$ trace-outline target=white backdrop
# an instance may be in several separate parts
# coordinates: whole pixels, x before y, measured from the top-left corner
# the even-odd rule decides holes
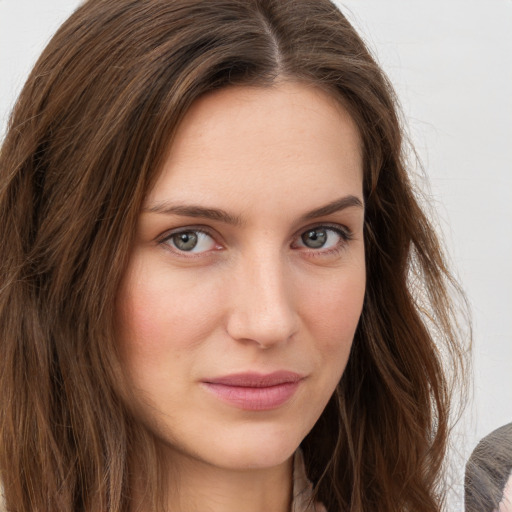
[[[400,0],[345,0],[337,3],[361,32],[395,85],[409,123],[410,133],[426,169],[431,185],[431,194],[439,215],[453,265],[468,295],[473,310],[474,328],[474,398],[459,429],[465,436],[464,449],[467,454],[479,438],[502,424],[512,421],[512,0],[431,0],[427,2]],[[73,0],[0,0],[0,136],[4,133],[8,113],[33,63],[54,31],[80,2]]]
[[[360,28],[396,87],[406,115],[413,141],[425,166],[453,264],[468,295],[473,312],[474,330],[474,399],[465,418],[466,449],[470,449],[480,437],[501,425],[512,421],[512,0],[437,0],[426,2],[399,0],[347,0],[338,3],[356,26]]]

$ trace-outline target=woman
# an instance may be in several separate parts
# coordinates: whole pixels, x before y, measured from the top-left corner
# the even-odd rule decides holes
[[[446,367],[456,376],[463,359],[447,290],[453,285],[432,228],[418,204],[407,177],[402,134],[392,89],[356,32],[328,0],[151,0],[89,0],[62,26],[37,63],[15,107],[1,154],[2,282],[0,308],[2,340],[0,473],[8,510],[222,510],[435,511],[443,507],[442,469],[449,429],[450,383]]]

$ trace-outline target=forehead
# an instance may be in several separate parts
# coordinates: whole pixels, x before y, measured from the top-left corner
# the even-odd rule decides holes
[[[243,209],[252,204],[295,193],[304,196],[315,196],[315,200],[326,203],[342,194],[361,195],[362,181],[361,141],[357,127],[350,116],[340,103],[323,91],[308,85],[288,82],[283,82],[270,87],[231,87],[205,95],[194,103],[177,130],[161,172],[147,199],[150,204],[172,200],[202,202],[215,202],[228,199],[235,202]]]

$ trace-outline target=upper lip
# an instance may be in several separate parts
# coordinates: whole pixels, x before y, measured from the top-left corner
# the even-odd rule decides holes
[[[288,383],[294,383],[304,378],[303,376],[295,372],[283,370],[265,374],[254,372],[238,373],[204,380],[205,383],[214,384],[218,384],[228,386],[261,388],[275,386]]]

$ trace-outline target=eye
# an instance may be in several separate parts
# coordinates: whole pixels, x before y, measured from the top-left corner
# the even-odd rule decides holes
[[[162,240],[162,243],[169,245],[174,250],[179,252],[196,253],[203,253],[214,249],[218,247],[218,245],[212,237],[203,231],[195,229],[196,230],[188,230],[172,233]]]
[[[321,226],[309,229],[302,233],[297,241],[294,245],[296,247],[303,247],[309,249],[327,251],[341,247],[346,242],[350,239],[350,235],[347,231],[337,227]]]

